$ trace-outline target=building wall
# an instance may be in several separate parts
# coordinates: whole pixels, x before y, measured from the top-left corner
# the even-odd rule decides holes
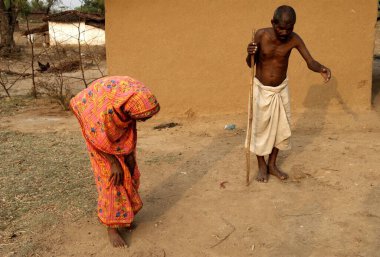
[[[285,3],[294,7],[297,13],[297,21],[294,31],[300,35],[314,58],[331,69],[333,74],[331,82],[324,84],[320,75],[309,70],[297,50],[293,50],[290,61],[288,76],[290,80],[291,101],[293,110],[300,111],[307,109],[328,109],[361,110],[370,108],[372,63],[377,6],[377,0],[322,0],[316,1],[302,0],[274,1],[260,0],[111,0],[106,0],[106,23],[107,59],[109,72],[112,76],[118,74],[132,76],[147,84],[156,94],[162,106],[162,111],[168,114],[183,114],[190,109],[198,114],[244,112],[247,108],[248,95],[250,80],[250,71],[245,62],[247,45],[251,39],[252,28],[271,27],[270,21],[276,7]]]
[[[105,43],[105,31],[101,29],[89,25],[85,25],[85,38],[84,40],[87,44],[92,45],[104,45]]]
[[[105,34],[104,30],[91,26],[87,25],[83,22],[79,23],[65,23],[49,22],[49,30],[50,44],[53,45],[57,44],[78,45],[78,40],[79,36],[82,44],[95,45],[105,45]]]

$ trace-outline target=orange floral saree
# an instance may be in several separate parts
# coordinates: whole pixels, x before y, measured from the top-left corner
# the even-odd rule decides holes
[[[71,109],[79,121],[89,154],[98,192],[98,216],[100,221],[107,226],[114,227],[127,227],[132,223],[134,216],[142,207],[142,202],[138,193],[140,173],[136,163],[134,170],[129,170],[125,160],[126,156],[132,153],[136,156],[135,151],[137,139],[136,120],[149,118],[157,113],[160,107],[155,97],[147,87],[135,79],[125,76],[111,76],[96,80],[87,88],[76,95],[70,102]],[[103,153],[110,154],[117,158],[124,172],[124,181],[122,186],[116,186],[109,180],[111,173],[111,164]]]

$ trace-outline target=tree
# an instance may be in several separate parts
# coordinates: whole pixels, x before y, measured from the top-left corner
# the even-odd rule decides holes
[[[32,11],[41,11],[47,13],[45,14],[49,14],[53,6],[57,5],[57,4],[61,3],[61,0],[31,0],[30,2],[30,6]]]
[[[7,54],[13,52],[15,48],[15,44],[13,36],[18,15],[21,13],[22,15],[27,16],[30,11],[37,9],[44,11],[48,14],[53,6],[61,2],[60,0],[32,0],[29,4],[29,0],[0,0],[0,49],[1,53]]]
[[[27,4],[27,0],[0,0],[0,48],[3,52],[3,48],[9,49],[11,52],[15,46],[13,35],[19,11],[21,8],[22,4]]]
[[[104,15],[105,11],[104,0],[81,0],[81,6],[76,8],[76,10],[83,12],[91,13],[102,14]]]

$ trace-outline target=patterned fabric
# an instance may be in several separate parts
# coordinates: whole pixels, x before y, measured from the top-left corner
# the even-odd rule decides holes
[[[71,100],[70,105],[81,125],[85,138],[98,149],[109,154],[128,154],[135,148],[136,138],[136,119],[149,118],[158,112],[160,107],[156,99],[149,89],[140,82],[129,77],[105,77],[95,81],[86,89],[82,91]]]
[[[87,88],[79,93],[71,100],[70,105],[80,124],[90,156],[91,163],[95,178],[98,194],[98,217],[103,224],[112,227],[120,227],[129,226],[133,220],[134,216],[142,207],[142,202],[138,194],[140,172],[136,163],[134,171],[129,171],[124,159],[131,153],[136,156],[135,150],[137,139],[136,120],[148,118],[154,115],[159,111],[160,107],[155,97],[148,88],[140,82],[129,77],[114,76],[99,79],[95,81]],[[109,180],[111,173],[111,165],[103,153],[114,155],[119,160],[124,172],[124,182],[122,186],[115,186]]]
[[[116,156],[122,166],[124,173],[124,181],[122,186],[114,186],[113,181],[109,181],[111,170],[111,165],[106,157],[97,149],[87,141],[86,141],[88,152],[89,150],[91,164],[94,174],[95,181],[98,193],[98,202],[97,211],[100,222],[109,227],[128,227],[133,222],[134,216],[142,207],[142,202],[138,193],[140,173],[138,167],[136,165],[132,175],[123,159],[124,155],[118,155]]]

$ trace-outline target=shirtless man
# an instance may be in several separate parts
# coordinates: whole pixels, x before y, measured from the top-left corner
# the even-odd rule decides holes
[[[277,8],[271,21],[272,27],[260,29],[255,33],[254,41],[249,44],[247,50],[248,54],[246,61],[249,67],[251,67],[251,56],[254,55],[254,59],[256,66],[256,76],[255,81],[260,84],[265,86],[260,88],[277,87],[287,82],[287,72],[290,54],[293,48],[296,48],[306,62],[309,69],[315,72],[319,72],[327,83],[331,77],[331,73],[329,69],[313,59],[300,36],[293,32],[294,25],[296,21],[296,13],[292,7],[283,5]],[[288,178],[287,174],[279,170],[276,164],[277,155],[281,147],[277,147],[277,142],[272,145],[265,144],[267,149],[272,149],[268,152],[262,151],[256,151],[254,146],[252,151],[257,155],[258,165],[258,174],[256,180],[260,182],[267,182],[269,173],[283,180]],[[257,136],[262,136],[264,130],[260,131],[253,131],[252,137],[254,141]],[[258,138],[258,142],[268,142],[267,138]],[[285,120],[289,123],[290,108],[289,113],[286,112]],[[264,157],[267,153],[269,156],[267,165]],[[261,115],[260,110],[256,110],[256,115]],[[261,93],[257,93],[255,98],[260,97]],[[253,124],[253,128],[258,127],[258,124]],[[273,138],[273,133],[267,133],[269,135]],[[268,119],[277,119],[277,117],[271,117]],[[282,148],[289,149],[290,145]],[[289,138],[290,136],[290,126],[289,128]],[[259,91],[264,89],[255,89]],[[254,117],[253,123],[256,121]]]

